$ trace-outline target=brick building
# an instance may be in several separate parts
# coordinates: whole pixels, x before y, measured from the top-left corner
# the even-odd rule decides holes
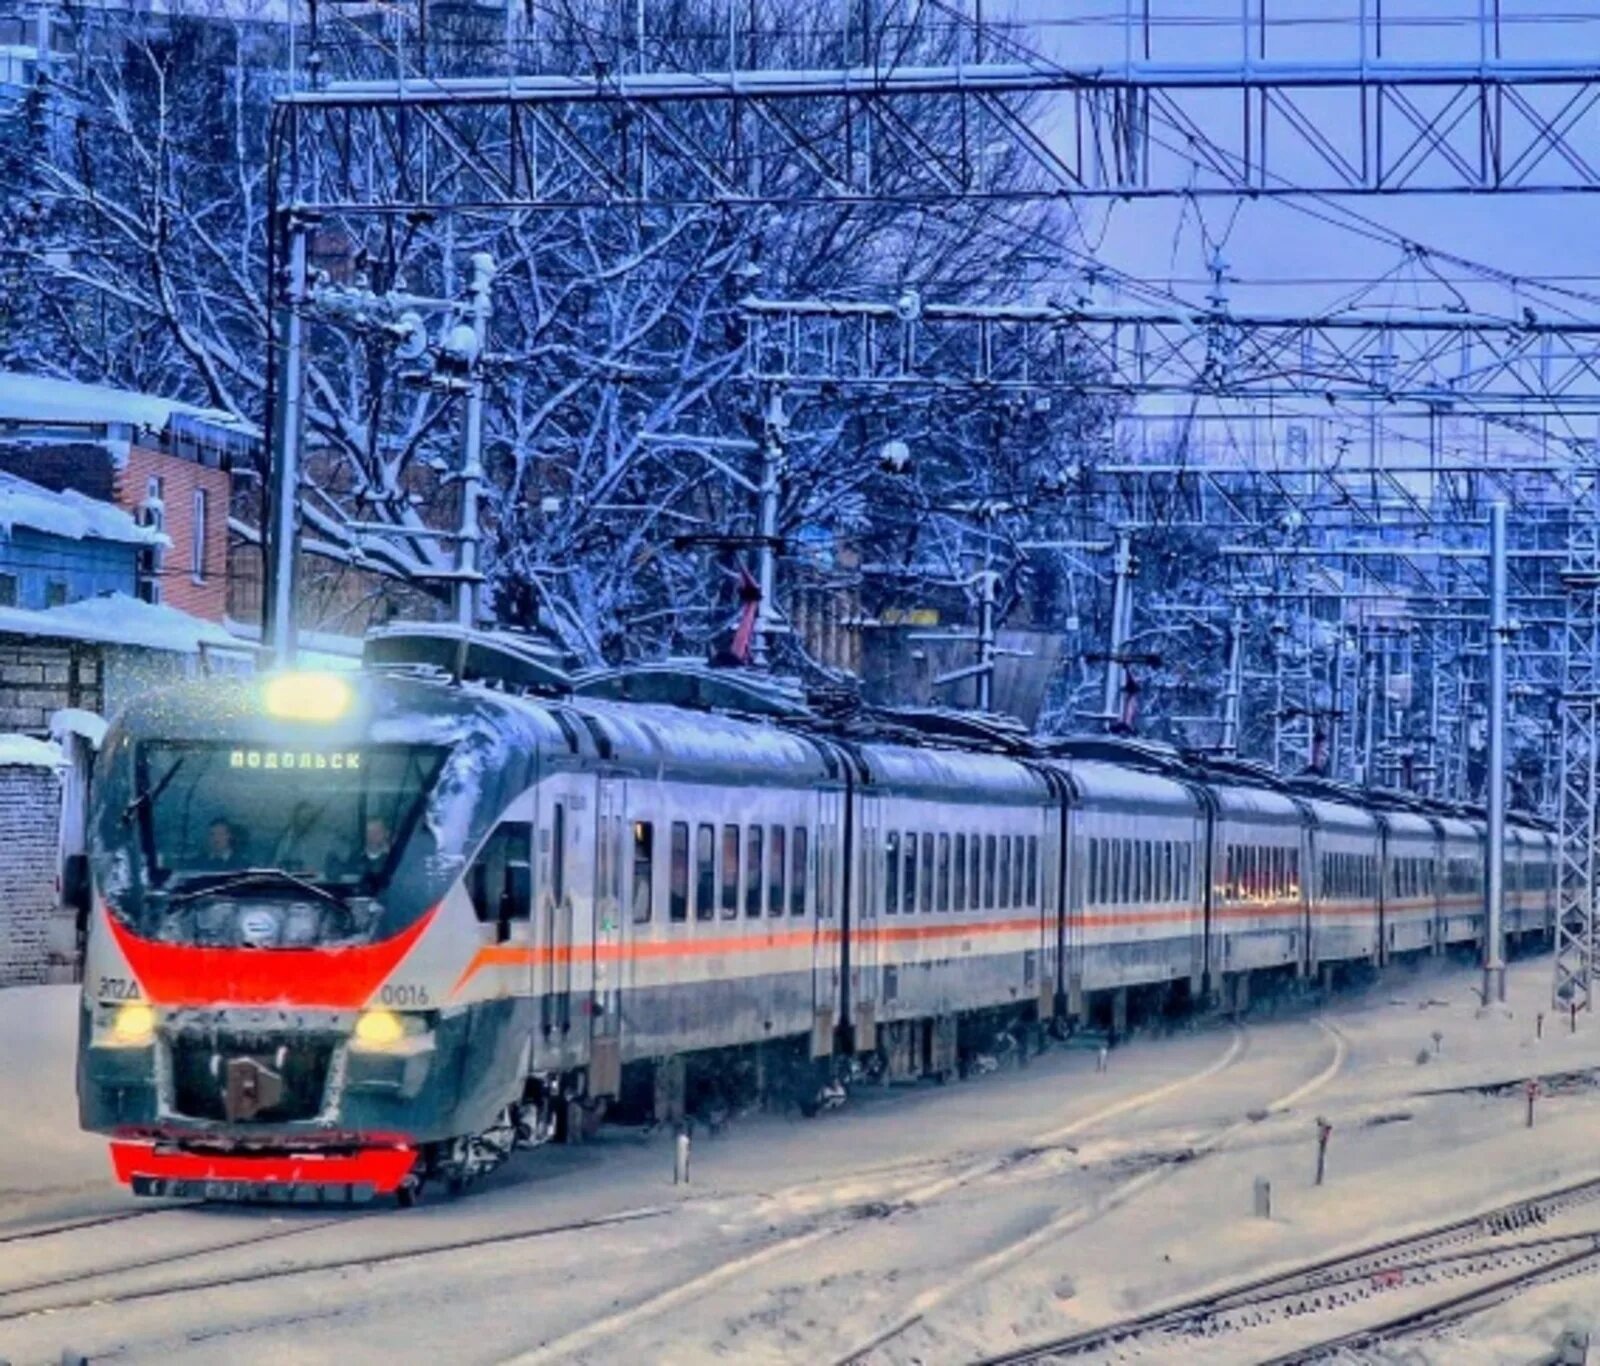
[[[59,824],[63,787],[59,748],[49,742],[0,735],[0,846],[6,853],[0,860],[0,986],[45,982],[50,974],[52,933],[60,917],[56,882],[59,868]]]
[[[165,542],[144,548],[135,595],[148,603],[167,605],[218,624],[226,618],[228,605],[229,520],[233,465],[255,451],[259,440],[256,429],[228,414],[113,388],[0,371],[0,469],[52,490],[70,490],[115,504],[141,525],[164,535]]]
[[[41,611],[0,608],[0,730],[42,737],[48,733],[51,715],[64,708],[113,716],[128,699],[142,690],[206,673],[248,671],[254,667],[255,649],[217,626],[164,606],[113,595]]]

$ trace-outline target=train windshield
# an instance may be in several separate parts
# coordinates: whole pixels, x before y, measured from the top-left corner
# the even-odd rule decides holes
[[[138,747],[135,763],[135,791],[124,817],[138,822],[148,887],[170,893],[228,882],[246,870],[269,870],[338,894],[373,896],[383,891],[420,820],[446,751],[429,746],[376,746],[299,750],[216,744],[147,742]]]

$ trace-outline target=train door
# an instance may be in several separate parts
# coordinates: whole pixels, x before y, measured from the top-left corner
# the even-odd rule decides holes
[[[590,996],[589,1089],[592,1096],[615,1096],[620,1092],[622,1008],[627,926],[622,893],[624,885],[624,783],[610,776],[601,776],[596,783],[593,853],[592,991]]]
[[[855,833],[856,870],[848,930],[850,937],[850,988],[856,1052],[869,1052],[877,1047],[877,1028],[881,1011],[879,921],[882,910],[882,878],[878,860],[883,847],[882,802],[879,797],[863,793],[858,801],[859,827]]]
[[[812,937],[813,1017],[812,1056],[821,1057],[832,1053],[836,1025],[839,1021],[841,954],[840,928],[845,922],[843,900],[844,887],[843,858],[845,803],[844,794],[837,790],[824,790],[816,794],[817,823],[812,898],[816,919]],[[803,866],[802,857],[791,853],[797,868]]]
[[[576,814],[572,787],[564,778],[546,788],[541,805],[538,844],[540,894],[538,898],[536,934],[539,950],[536,961],[536,983],[540,1001],[540,1029],[548,1048],[565,1054],[571,1037],[574,941],[571,839]]]

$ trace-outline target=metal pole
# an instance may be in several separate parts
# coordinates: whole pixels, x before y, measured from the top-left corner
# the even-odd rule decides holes
[[[1361,783],[1369,787],[1374,785],[1375,710],[1379,704],[1378,694],[1378,661],[1373,641],[1373,628],[1369,626],[1366,630],[1365,653],[1366,695],[1363,721],[1364,725]]]
[[[1242,687],[1244,617],[1242,603],[1234,602],[1230,622],[1229,653],[1226,686],[1224,697],[1221,748],[1223,754],[1232,757],[1238,754],[1239,719]]]
[[[775,630],[774,607],[780,480],[784,454],[784,433],[787,421],[781,391],[775,387],[770,390],[763,422],[763,429],[758,540],[758,585],[760,596],[758,604],[753,659],[756,664],[765,665],[769,662],[771,637]]]
[[[1282,773],[1285,711],[1285,651],[1284,644],[1288,629],[1286,618],[1278,618],[1273,625],[1274,694],[1272,738],[1272,767],[1275,772]]]
[[[986,714],[993,709],[994,673],[996,655],[995,620],[996,576],[992,569],[992,539],[986,533],[983,556],[983,569],[980,575],[978,641],[980,671],[976,679],[977,709]]]
[[[472,277],[469,289],[469,314],[476,343],[468,373],[463,438],[458,565],[459,573],[455,597],[457,623],[468,631],[478,624],[481,608],[481,593],[479,503],[484,474],[482,462],[482,418],[483,396],[482,360],[491,308],[491,284],[494,273],[494,261],[488,253],[474,253],[471,259]]]
[[[1508,630],[1507,611],[1507,504],[1499,500],[1491,506],[1491,563],[1489,719],[1487,790],[1488,822],[1487,932],[1485,945],[1483,1003],[1504,1002],[1506,991],[1503,936],[1506,777],[1506,647]]]
[[[279,326],[283,344],[277,412],[269,477],[270,520],[267,539],[267,587],[264,638],[278,667],[293,666],[296,644],[295,599],[299,520],[299,468],[304,419],[304,309],[308,288],[308,222],[296,207],[287,212],[286,226],[289,237],[289,275]]]
[[[1132,561],[1130,532],[1119,530],[1116,535],[1114,558],[1114,587],[1111,617],[1111,636],[1106,664],[1103,707],[1107,728],[1115,724],[1121,715],[1124,658],[1131,615],[1129,597]]]

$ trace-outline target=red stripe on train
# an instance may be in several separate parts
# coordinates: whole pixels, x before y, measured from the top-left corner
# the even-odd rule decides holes
[[[339,1184],[371,1186],[376,1194],[390,1194],[399,1187],[416,1163],[417,1151],[405,1146],[364,1148],[354,1152],[327,1155],[311,1153],[252,1155],[161,1148],[155,1144],[115,1141],[109,1147],[116,1180],[129,1185],[138,1177],[166,1180],[312,1185]]]
[[[331,948],[215,948],[158,942],[137,936],[106,912],[106,919],[117,944],[148,1000],[157,1005],[276,1005],[354,1009],[363,1006],[419,940],[439,910],[436,906],[400,934],[378,943]]]

